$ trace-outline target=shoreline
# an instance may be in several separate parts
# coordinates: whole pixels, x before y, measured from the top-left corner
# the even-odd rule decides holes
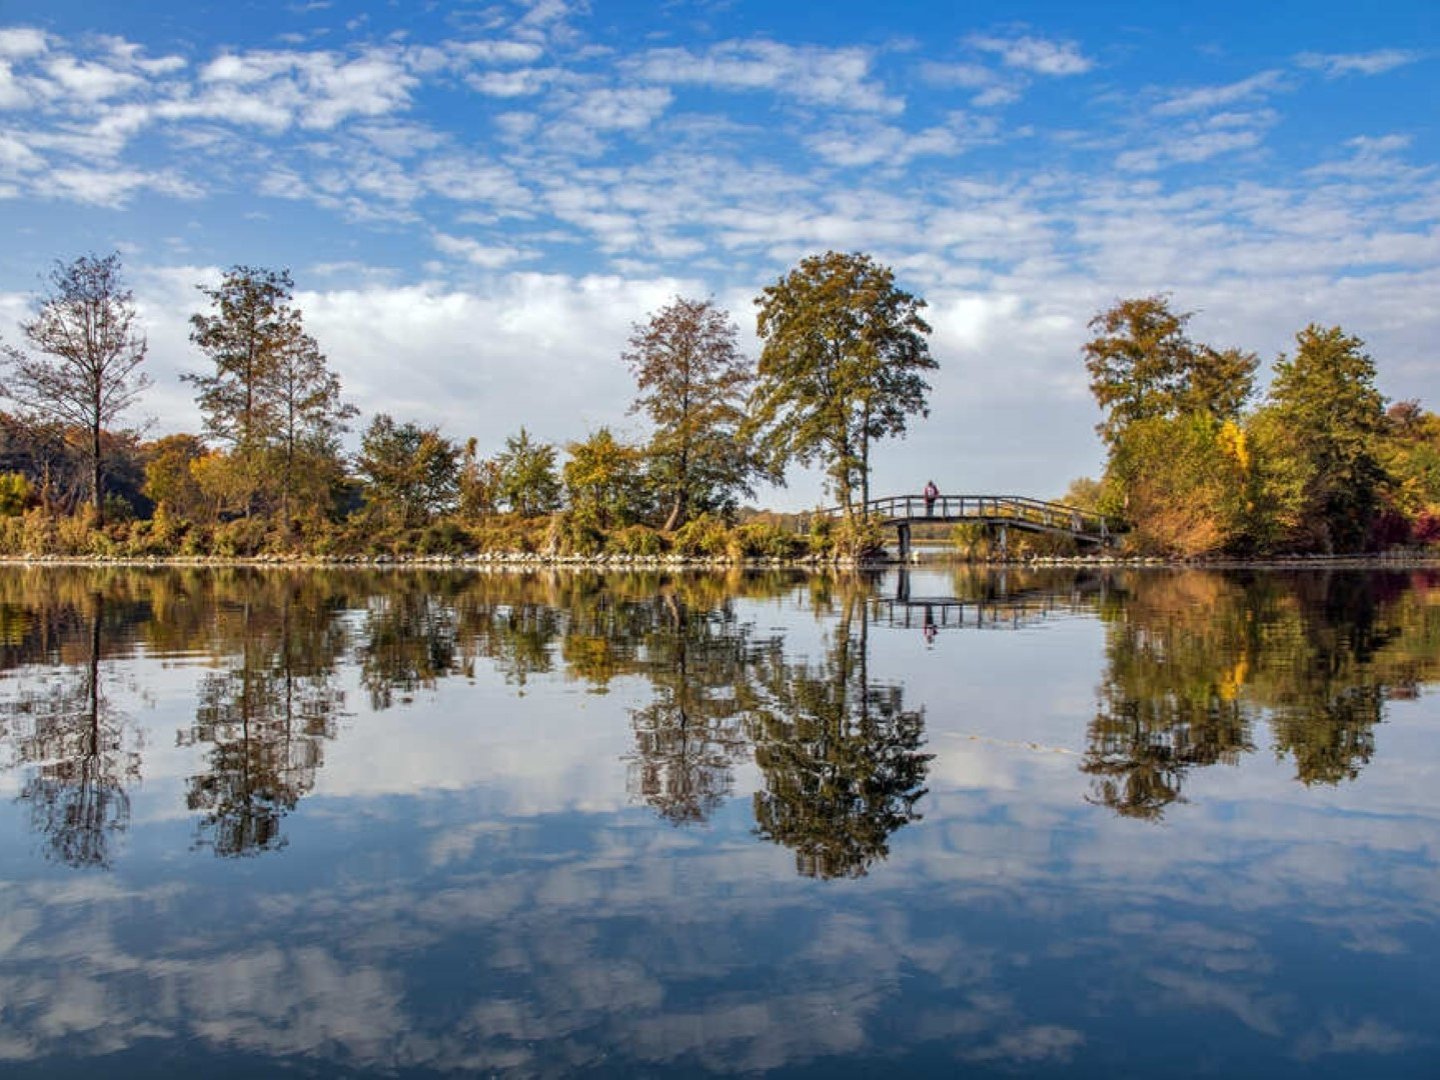
[[[1178,558],[1106,555],[1048,556],[1006,560],[968,560],[953,556],[904,560],[889,556],[866,558],[733,558],[726,556],[547,555],[535,553],[482,553],[463,555],[361,555],[153,556],[0,555],[0,566],[32,567],[244,568],[327,570],[466,570],[473,571],[594,570],[614,572],[762,570],[818,572],[954,567],[986,568],[999,570],[1064,568],[1228,571],[1233,570],[1440,569],[1440,552],[1408,552],[1338,555],[1297,555],[1245,558]]]

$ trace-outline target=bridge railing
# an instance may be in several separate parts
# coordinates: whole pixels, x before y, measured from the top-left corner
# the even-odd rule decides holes
[[[919,494],[893,496],[872,500],[864,507],[867,514],[881,517],[888,523],[907,521],[969,521],[992,522],[1013,521],[1020,524],[1103,538],[1121,530],[1117,522],[1102,515],[1063,504],[1016,495],[941,495],[931,501]],[[843,516],[843,507],[833,507],[820,512],[829,517]]]

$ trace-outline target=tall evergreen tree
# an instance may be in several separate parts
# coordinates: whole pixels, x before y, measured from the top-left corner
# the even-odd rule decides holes
[[[556,452],[553,446],[535,441],[523,426],[517,435],[508,437],[504,449],[496,458],[499,469],[500,498],[514,511],[526,518],[552,512],[560,507],[562,490],[556,467]]]

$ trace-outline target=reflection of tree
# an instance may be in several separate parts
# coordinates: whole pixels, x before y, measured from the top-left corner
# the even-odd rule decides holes
[[[643,799],[663,817],[676,825],[705,821],[732,791],[734,765],[745,755],[749,745],[740,720],[750,696],[746,672],[749,649],[748,628],[739,625],[731,609],[725,605],[708,612],[691,611],[684,597],[668,590],[646,607],[654,617],[654,625],[643,637],[642,668],[652,684],[654,697],[646,707],[630,711],[637,748],[629,758],[628,785],[632,795]]]
[[[56,860],[77,867],[109,867],[111,860],[111,838],[128,827],[130,808],[125,784],[139,780],[140,755],[122,750],[123,722],[104,696],[100,669],[104,596],[96,591],[82,619],[88,624],[88,654],[57,679],[26,691],[10,709],[16,720],[23,718],[23,731],[15,742],[20,761],[35,766],[19,797],[30,806],[32,827],[47,840],[47,854]]]
[[[1089,747],[1081,769],[1093,777],[1091,799],[1126,816],[1159,819],[1170,803],[1182,800],[1183,779],[1193,767],[1238,763],[1242,754],[1255,749],[1251,740],[1252,716],[1237,698],[1239,682],[1246,669],[1244,628],[1251,624],[1244,608],[1246,593],[1213,576],[1184,575],[1176,578],[1139,578],[1137,592],[1122,609],[1125,615],[1107,626],[1107,666],[1100,707],[1089,729]]]
[[[237,656],[238,664],[227,671],[209,674],[201,682],[195,724],[181,744],[210,743],[207,772],[191,779],[187,799],[188,808],[206,812],[199,828],[199,843],[224,856],[248,855],[284,846],[279,822],[314,785],[316,773],[323,761],[322,741],[333,737],[344,694],[330,684],[335,663],[345,643],[340,628],[323,605],[295,603],[287,590],[271,605],[245,605],[238,615],[242,637]]]
[[[1107,667],[1082,769],[1094,777],[1091,799],[1130,817],[1159,818],[1168,804],[1183,800],[1182,787],[1191,768],[1234,763],[1254,748],[1251,732],[1261,716],[1268,717],[1276,755],[1292,757],[1302,783],[1335,783],[1355,777],[1374,752],[1374,728],[1383,718],[1386,698],[1413,694],[1417,685],[1440,674],[1440,612],[1408,590],[1411,583],[1380,573],[1230,576],[1188,572],[1138,575],[1124,579],[1125,589],[1101,610],[1107,625]]]
[[[920,753],[924,734],[924,711],[903,709],[903,687],[872,684],[867,677],[867,631],[865,611],[856,597],[848,597],[826,662],[817,666],[785,663],[777,647],[761,659],[761,679],[769,699],[749,716],[756,758],[766,786],[753,797],[757,834],[795,850],[797,871],[806,876],[825,878],[864,876],[875,862],[887,857],[889,835],[920,816],[916,811],[932,755]],[[860,634],[850,635],[858,606]]]
[[[369,602],[364,639],[360,652],[362,682],[369,691],[372,709],[379,710],[391,707],[397,690],[403,700],[409,700],[418,690],[433,687],[437,679],[449,676],[457,669],[458,659],[454,606],[443,596],[405,587],[374,596]]]
[[[1393,687],[1414,683],[1397,665],[1416,644],[1413,636],[1418,629],[1424,642],[1425,623],[1405,625],[1404,612],[1384,600],[1395,598],[1395,578],[1344,573],[1310,577],[1299,583],[1300,625],[1294,635],[1296,678],[1273,703],[1270,720],[1277,756],[1291,755],[1296,765],[1296,778],[1307,784],[1334,784],[1355,778],[1374,752],[1374,727],[1384,719],[1385,701]],[[1440,654],[1439,620],[1432,620],[1428,642],[1432,666]]]

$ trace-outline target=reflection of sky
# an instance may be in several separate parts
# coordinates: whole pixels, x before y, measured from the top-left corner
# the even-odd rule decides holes
[[[486,667],[418,692],[412,704],[372,714],[353,670],[343,673],[347,710],[310,792],[284,821],[285,849],[230,861],[194,849],[184,781],[202,768],[204,748],[177,747],[175,733],[191,724],[196,669],[137,659],[117,675],[110,697],[142,730],[144,773],[112,873],[67,871],[38,859],[21,810],[0,806],[0,1062],[44,1068],[61,1056],[109,1055],[110,1071],[144,1071],[163,1053],[174,1068],[224,1062],[244,1073],[280,1057],[308,1069],[600,1072],[867,1068],[876,1071],[1130,1074],[1425,1075],[1440,1058],[1432,1032],[1440,954],[1440,816],[1432,792],[1439,709],[1433,696],[1391,703],[1373,758],[1355,781],[1336,787],[1297,785],[1292,762],[1275,761],[1262,730],[1241,765],[1192,770],[1180,805],[1159,824],[1128,820],[1087,802],[1078,760],[1100,675],[1102,627],[1070,616],[1013,633],[942,633],[929,648],[919,633],[871,628],[869,677],[904,683],[906,708],[924,708],[931,765],[919,820],[890,836],[890,856],[861,881],[797,879],[791,852],[755,841],[748,802],[759,774],[738,767],[734,797],[704,826],[676,829],[627,796],[625,757],[635,749],[628,713],[650,699],[643,679],[617,678],[603,695],[561,675],[532,677],[523,695]],[[742,618],[787,629],[787,656],[821,656],[828,629],[789,601],[742,603]]]

